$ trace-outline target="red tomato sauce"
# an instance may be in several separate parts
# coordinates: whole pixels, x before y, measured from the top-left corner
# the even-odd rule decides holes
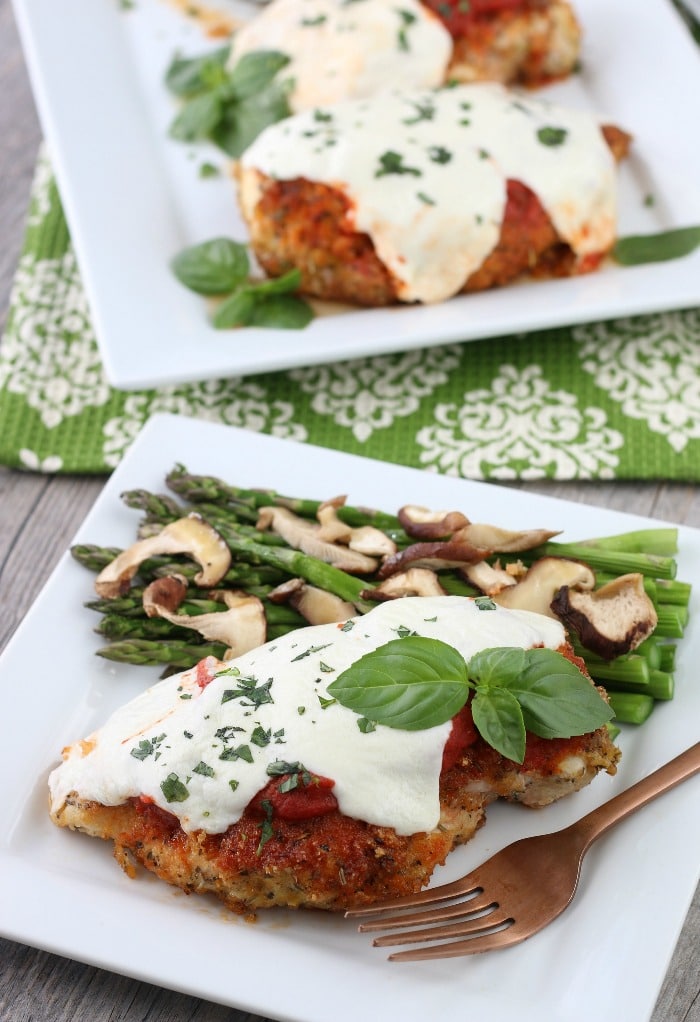
[[[438,16],[453,36],[459,36],[465,34],[480,21],[508,12],[516,13],[530,8],[532,3],[527,0],[422,0]]]
[[[300,777],[297,786],[288,791],[279,790],[284,781],[288,780],[290,775],[285,775],[271,780],[251,801],[246,811],[255,817],[264,818],[266,814],[265,802],[271,805],[273,817],[291,821],[299,821],[329,814],[338,809],[337,799],[332,791],[335,783],[332,779],[317,775],[311,774],[309,783],[304,784]]]

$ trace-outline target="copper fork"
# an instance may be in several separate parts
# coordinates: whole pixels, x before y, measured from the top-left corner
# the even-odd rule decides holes
[[[375,938],[373,944],[380,947],[430,941],[442,941],[435,945],[390,954],[390,961],[412,961],[463,956],[512,946],[540,931],[564,911],[571,902],[577,889],[583,857],[594,842],[613,826],[649,802],[700,771],[700,742],[566,828],[553,833],[521,839],[504,848],[468,875],[456,881],[413,895],[361,909],[348,910],[346,917],[380,916],[359,926],[361,932],[398,929],[415,926],[420,928]],[[431,909],[386,916],[387,911],[403,910],[447,901],[451,904]]]

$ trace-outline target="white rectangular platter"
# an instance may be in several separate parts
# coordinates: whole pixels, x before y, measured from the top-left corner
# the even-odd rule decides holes
[[[321,913],[272,911],[251,925],[202,897],[187,897],[142,872],[134,881],[121,872],[104,842],[54,828],[47,813],[47,778],[65,744],[88,734],[117,706],[157,680],[158,669],[112,664],[94,655],[101,642],[92,631],[92,613],[82,606],[92,595],[92,576],[66,553],[0,660],[3,694],[4,756],[12,771],[4,788],[0,832],[0,931],[4,936],[156,984],[288,1022],[348,1022],[379,1017],[414,1022],[459,1015],[485,1022],[580,1022],[604,1009],[607,1017],[642,1022],[650,1016],[698,879],[700,835],[697,776],[629,819],[595,845],[585,861],[579,893],[572,906],[542,933],[515,948],[489,955],[408,966],[390,963],[348,920]],[[435,508],[459,508],[476,521],[491,521],[504,527],[563,527],[565,540],[618,532],[658,523],[625,514],[519,492],[517,502],[505,488],[439,476],[209,423],[172,416],[157,416],[150,421],[107,483],[75,540],[125,546],[133,542],[139,516],[118,499],[125,489],[143,487],[163,492],[165,474],[179,461],[195,472],[216,474],[238,485],[270,487],[291,495],[325,497],[346,492],[351,502],[392,510],[417,500]],[[625,728],[619,740],[623,755],[617,777],[601,776],[583,792],[541,811],[496,804],[474,840],[454,853],[435,879],[440,882],[459,876],[517,837],[563,827],[697,741],[700,704],[697,664],[700,660],[700,531],[680,527],[679,577],[695,585],[690,625],[678,651],[676,699],[658,707],[642,729]]]
[[[548,282],[526,283],[451,300],[437,306],[341,311],[319,317],[302,331],[252,328],[219,332],[209,325],[206,301],[183,288],[169,270],[169,260],[185,246],[221,235],[246,240],[229,173],[203,180],[198,171],[204,160],[223,166],[222,154],[212,147],[183,145],[166,134],[177,107],[163,85],[164,72],[175,52],[193,56],[223,43],[205,39],[200,26],[166,0],[135,0],[131,5],[112,0],[13,0],[35,95],[75,246],[107,378],[115,388],[130,389],[249,374],[633,314],[696,305],[700,300],[700,250],[682,260],[630,268],[607,265],[595,275]],[[578,0],[576,7],[584,30],[583,69],[568,82],[543,90],[554,100],[599,111],[635,136],[634,153],[621,170],[619,230],[624,235],[700,223],[700,191],[697,187],[700,134],[687,126],[700,123],[700,58],[696,44],[669,0],[646,0],[642,17],[636,0]],[[229,10],[248,18],[255,10],[253,2],[230,0]],[[660,73],[659,53],[674,73]]]

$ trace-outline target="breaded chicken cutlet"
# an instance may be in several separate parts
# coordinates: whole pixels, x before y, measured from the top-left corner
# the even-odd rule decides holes
[[[65,750],[63,763],[50,775],[51,815],[56,824],[114,842],[115,857],[130,874],[137,863],[186,892],[214,894],[235,912],[246,915],[271,906],[341,910],[419,891],[454,847],[470,839],[484,821],[487,804],[499,797],[531,806],[543,806],[588,784],[601,769],[613,774],[619,754],[604,728],[569,739],[543,739],[529,733],[523,764],[503,758],[474,728],[469,704],[444,724],[417,731],[359,724],[364,718],[327,697],[327,681],[404,631],[453,644],[466,659],[487,646],[558,649],[574,659],[559,622],[527,612],[495,608],[484,614],[473,601],[462,597],[408,598],[393,600],[348,623],[305,628],[227,663],[210,659],[183,674],[164,680],[114,714],[99,731]]]
[[[446,78],[462,82],[491,81],[537,87],[569,75],[576,68],[581,48],[581,28],[571,5],[563,0],[470,0],[466,4],[457,0],[422,0],[437,15],[453,37],[453,50]]]
[[[602,124],[589,112],[566,110],[494,85],[465,85],[433,92],[388,95],[300,114],[265,130],[242,157],[237,170],[239,203],[257,260],[272,277],[296,268],[301,272],[301,291],[315,297],[367,306],[383,306],[403,302],[437,303],[457,294],[501,286],[522,276],[555,277],[590,272],[598,267],[616,240],[616,162],[625,156],[631,139],[623,130]]]
[[[493,81],[535,87],[568,75],[577,64],[582,31],[567,0],[429,0],[406,0],[398,6],[393,0],[362,0],[351,5],[343,0],[274,0],[233,33],[228,65],[232,70],[243,55],[268,49],[283,52],[289,62],[280,75],[290,84],[289,101],[293,113],[350,99],[370,97],[386,89],[409,90],[440,87],[449,82]]]

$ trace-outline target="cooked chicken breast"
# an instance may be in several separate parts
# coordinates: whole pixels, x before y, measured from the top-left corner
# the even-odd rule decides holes
[[[463,82],[492,81],[536,87],[567,76],[576,68],[581,48],[581,28],[571,5],[563,0],[477,0],[465,5],[456,0],[423,0],[438,15],[453,37],[453,52],[446,78]]]
[[[437,88],[449,81],[490,81],[534,87],[567,75],[576,67],[582,32],[567,0],[457,0],[406,0],[399,6],[392,0],[368,0],[352,5],[342,0],[273,0],[233,33],[229,63],[231,69],[245,54],[262,50],[282,51],[290,60],[280,76],[290,83],[289,101],[291,109],[296,112],[349,99],[369,97],[387,89]]]
[[[257,259],[269,275],[277,276],[296,267],[301,273],[301,290],[311,296],[368,306],[441,301],[457,293],[503,285],[527,273],[533,276],[563,276],[597,269],[616,237],[616,160],[624,156],[631,139],[619,129],[602,127],[592,115],[557,108],[492,85],[471,85],[430,93],[389,96],[303,114],[267,129],[242,157],[238,167],[238,199]]]
[[[526,612],[495,608],[486,614],[462,597],[412,598],[387,602],[351,624],[308,627],[230,662],[206,661],[193,670],[161,682],[114,714],[99,731],[65,750],[63,763],[50,775],[51,817],[57,825],[113,842],[117,860],[130,875],[138,863],[185,892],[214,894],[235,912],[247,915],[271,905],[339,910],[421,890],[453,847],[470,839],[484,821],[487,804],[500,797],[532,806],[542,806],[587,784],[601,769],[613,773],[619,755],[605,728],[576,738],[545,740],[530,734],[522,766],[499,755],[476,733],[468,703],[450,722],[424,730],[404,731],[384,726],[360,728],[356,713],[324,698],[324,681],[406,628],[456,644],[465,657],[493,645],[559,648],[571,657],[560,622]]]

